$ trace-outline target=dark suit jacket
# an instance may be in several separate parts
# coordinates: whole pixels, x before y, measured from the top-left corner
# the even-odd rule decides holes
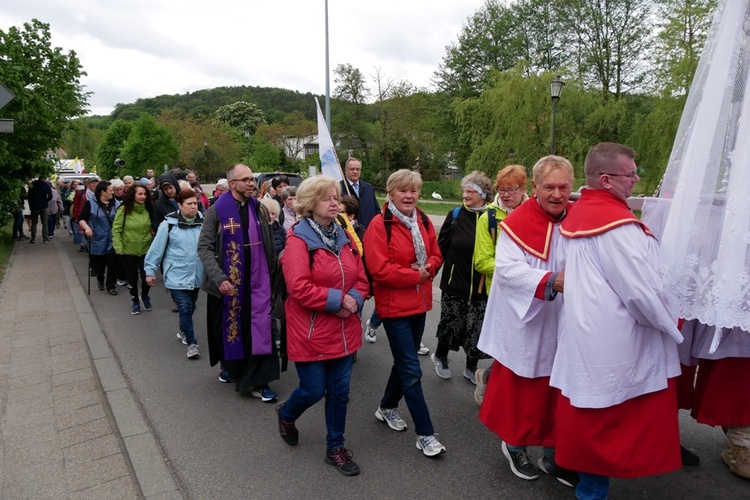
[[[350,182],[346,179],[340,181],[342,193],[342,196],[347,194],[347,188],[345,183],[349,183],[349,190],[354,197],[358,199],[360,210],[357,220],[360,223],[366,228],[374,216],[380,212],[380,208],[376,199],[372,185],[360,179],[358,183],[359,185],[359,197],[356,193]]]

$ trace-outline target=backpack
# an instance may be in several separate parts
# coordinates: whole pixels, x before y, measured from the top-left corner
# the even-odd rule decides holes
[[[498,224],[496,214],[496,209],[492,208],[488,208],[486,212],[487,212],[488,216],[488,230],[492,238],[493,244],[496,244],[497,236],[497,228]],[[452,210],[452,223],[454,223],[459,214],[461,207],[457,207]]]
[[[390,210],[386,209],[383,217],[383,221],[388,223],[384,224],[385,229],[387,238],[387,243],[390,243],[392,230],[391,225],[393,219],[393,215]],[[430,221],[428,216],[419,208],[415,208],[420,216],[422,223],[425,228],[429,227]]]

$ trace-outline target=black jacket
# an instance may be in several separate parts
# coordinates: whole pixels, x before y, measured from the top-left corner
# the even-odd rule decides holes
[[[359,186],[359,197],[356,193],[347,179],[340,181],[342,195],[347,195],[347,183],[351,195],[357,199],[359,203],[359,215],[357,219],[366,229],[374,216],[380,213],[381,209],[376,198],[372,185],[360,179],[358,182]]]
[[[438,236],[438,244],[444,259],[440,287],[443,292],[467,299],[487,299],[486,289],[481,293],[477,292],[481,275],[474,267],[474,247],[477,221],[483,212],[473,212],[461,206],[454,221],[453,211],[448,213]]]

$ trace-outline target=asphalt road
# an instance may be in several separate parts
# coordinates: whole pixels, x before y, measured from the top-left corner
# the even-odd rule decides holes
[[[438,378],[429,357],[421,357],[424,391],[438,436],[448,453],[430,460],[416,449],[412,423],[404,404],[400,406],[410,429],[397,434],[374,417],[392,362],[385,335],[381,328],[376,344],[365,344],[354,367],[348,409],[346,441],[362,471],[357,477],[345,477],[324,461],[325,427],[322,402],[315,406],[299,419],[300,443],[295,447],[287,446],[278,435],[275,406],[234,391],[233,385],[218,383],[218,370],[209,366],[206,340],[205,293],[201,297],[195,317],[197,337],[205,355],[199,360],[189,360],[176,336],[178,316],[170,311],[171,302],[162,284],[151,291],[154,310],[132,317],[126,287],[120,287],[116,298],[98,290],[92,277],[91,303],[126,377],[186,499],[247,498],[574,498],[573,491],[548,477],[529,482],[514,477],[500,449],[500,440],[479,422],[471,384],[462,377],[464,353],[451,353],[453,377],[449,382]],[[702,465],[659,476],[611,482],[611,498],[667,499],[750,498],[750,483],[731,475],[718,457],[726,444],[721,430],[699,425],[683,412],[681,417],[683,443],[701,455]],[[87,257],[61,232],[55,243],[66,248],[85,290]],[[272,387],[283,401],[296,386],[297,375],[292,365]],[[435,332],[439,316],[439,289],[433,311],[427,316],[424,343],[433,350],[436,345]],[[534,460],[542,455],[539,448],[530,449]],[[367,303],[365,319],[373,306]]]

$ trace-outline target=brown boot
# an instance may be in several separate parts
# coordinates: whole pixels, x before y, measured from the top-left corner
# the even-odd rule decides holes
[[[731,469],[732,466],[735,461],[733,454],[733,445],[729,442],[726,449],[721,453],[721,458],[724,463]]]
[[[730,472],[739,477],[750,479],[750,452],[747,447],[743,446],[733,445],[732,454],[734,461],[730,467]]]

